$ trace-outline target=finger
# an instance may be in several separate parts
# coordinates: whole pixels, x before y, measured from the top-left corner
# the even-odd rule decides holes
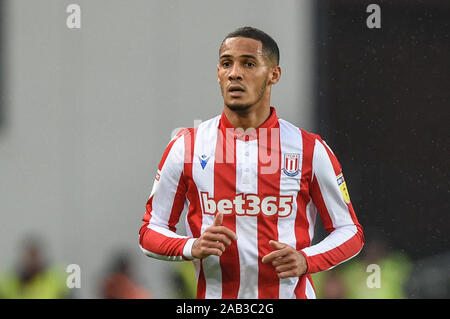
[[[264,263],[268,263],[274,261],[275,259],[283,257],[289,254],[290,250],[289,251],[289,246],[284,246],[284,248],[277,250],[275,250],[270,253],[269,253],[263,257],[262,262]]]
[[[289,271],[294,269],[295,268],[295,264],[290,263],[286,263],[288,264],[285,264],[275,267],[275,269],[277,273],[281,273]]]
[[[223,252],[222,251],[222,250],[215,248],[209,248],[203,247],[201,251],[202,255],[209,256],[207,255],[212,255],[221,256]]]
[[[272,265],[275,267],[278,267],[276,266],[287,264],[292,262],[292,259],[288,258],[290,256],[288,255],[285,256],[276,258],[272,261]]]
[[[232,240],[237,240],[237,237],[235,233],[230,229],[224,226],[213,226],[209,228],[208,227],[208,231],[213,233],[222,234],[226,235],[228,237]]]
[[[287,246],[286,244],[282,243],[279,242],[274,240],[270,240],[269,243],[272,247],[278,250],[282,249]]]
[[[204,234],[204,238],[205,240],[214,241],[218,241],[222,243],[227,246],[231,245],[231,239],[227,236],[223,234],[217,233],[205,232]]]
[[[218,226],[222,225],[223,219],[223,214],[224,213],[218,212],[215,217],[213,224],[213,226]]]
[[[287,250],[283,249],[279,250],[277,250],[270,253],[266,255],[262,258],[262,262],[264,263],[268,263],[273,261],[277,258],[280,257],[284,257],[288,252]]]
[[[280,279],[292,277],[298,277],[295,272],[295,270],[289,270],[287,271],[286,271],[278,273],[278,276]]]
[[[221,250],[223,252],[224,252],[226,248],[224,244],[220,242],[216,241],[205,241],[202,243],[203,247],[211,248],[215,248]]]

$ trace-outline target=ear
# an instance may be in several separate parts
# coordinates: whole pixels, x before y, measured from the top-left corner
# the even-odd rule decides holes
[[[219,64],[217,64],[217,81],[220,85],[219,72]]]
[[[270,76],[269,83],[273,85],[274,84],[275,84],[280,80],[281,76],[281,69],[279,65],[275,65],[277,66],[273,66],[271,72]]]

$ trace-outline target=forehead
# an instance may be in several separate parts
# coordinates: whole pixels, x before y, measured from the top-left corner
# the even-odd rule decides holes
[[[225,55],[238,56],[245,55],[249,55],[257,57],[263,57],[262,42],[254,39],[241,37],[235,37],[233,38],[229,38],[225,40],[221,47],[219,54],[220,56]]]

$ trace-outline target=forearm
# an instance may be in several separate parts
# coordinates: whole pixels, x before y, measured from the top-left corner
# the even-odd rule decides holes
[[[305,257],[308,265],[307,273],[313,273],[328,270],[354,257],[361,251],[364,241],[362,229],[360,225],[345,225],[334,230],[320,242],[312,246],[302,249],[301,251]]]
[[[194,238],[179,235],[165,228],[154,225],[149,226],[144,224],[141,228],[139,234],[139,241],[140,247],[144,254],[149,257],[169,261],[180,261],[192,259],[191,251],[192,245],[195,240]]]

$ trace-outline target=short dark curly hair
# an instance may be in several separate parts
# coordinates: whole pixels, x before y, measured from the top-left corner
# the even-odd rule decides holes
[[[275,65],[279,65],[280,55],[278,46],[274,39],[264,32],[256,28],[248,26],[243,26],[245,27],[241,27],[230,33],[224,38],[220,46],[219,53],[223,44],[227,39],[232,38],[239,37],[250,38],[256,40],[261,41],[264,55],[270,60],[271,60],[277,64]]]

